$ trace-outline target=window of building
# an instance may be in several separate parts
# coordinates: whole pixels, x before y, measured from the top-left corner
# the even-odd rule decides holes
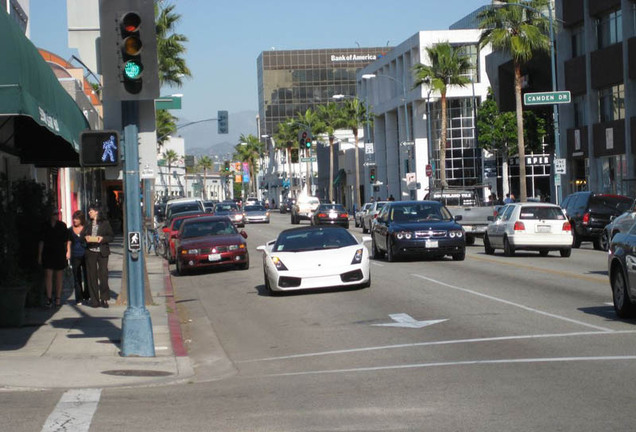
[[[622,41],[622,12],[620,9],[608,13],[598,18],[597,23],[597,38],[598,48],[600,49],[616,43]]]
[[[613,86],[598,90],[599,110],[599,122],[607,122],[615,120],[624,119],[625,115],[624,90],[624,84]]]
[[[585,126],[587,123],[587,111],[585,101],[585,96],[583,95],[581,96],[575,96],[572,101],[573,105],[574,117],[574,124],[575,128],[579,128]]]
[[[470,44],[472,45],[465,45],[457,46],[456,48],[461,54],[467,58],[471,66],[468,72],[468,78],[475,82],[475,83],[479,82],[479,50],[477,45]]]
[[[585,43],[584,26],[580,25],[572,29],[571,35],[572,53],[572,58],[577,57],[585,54]]]

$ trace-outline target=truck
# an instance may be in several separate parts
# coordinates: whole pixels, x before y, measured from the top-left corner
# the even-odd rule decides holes
[[[312,196],[302,195],[297,198],[296,202],[292,205],[291,212],[291,224],[299,224],[300,220],[311,220],[311,217],[320,204],[319,198]]]
[[[467,245],[473,245],[476,237],[483,238],[487,227],[495,213],[497,207],[485,204],[480,195],[482,189],[477,187],[473,189],[464,188],[460,189],[450,188],[441,189],[428,194],[425,198],[443,203],[448,209],[454,217],[461,216],[461,218],[458,222],[463,228],[465,232]]]

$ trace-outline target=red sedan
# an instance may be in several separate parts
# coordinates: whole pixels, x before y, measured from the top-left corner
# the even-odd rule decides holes
[[[229,218],[225,216],[204,216],[185,220],[181,226],[175,240],[177,274],[182,275],[191,269],[235,265],[244,270],[249,269],[249,257],[246,240],[247,234],[243,229],[239,232]]]
[[[175,239],[178,232],[182,223],[187,219],[195,217],[207,216],[207,214],[198,212],[187,213],[183,215],[174,217],[171,221],[169,225],[163,229],[165,239],[168,247],[166,249],[166,257],[171,265],[175,262],[176,251],[175,246]]]

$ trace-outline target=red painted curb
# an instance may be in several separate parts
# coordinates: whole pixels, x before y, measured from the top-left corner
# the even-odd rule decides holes
[[[189,355],[184,345],[183,338],[175,301],[174,294],[169,267],[167,260],[164,260],[163,264],[164,282],[166,307],[168,318],[168,324],[173,351],[176,356],[181,357]]]

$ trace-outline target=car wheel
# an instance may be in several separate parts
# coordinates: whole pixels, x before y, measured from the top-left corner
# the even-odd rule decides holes
[[[377,244],[376,243],[375,238],[372,234],[372,246],[371,250],[372,258],[375,259],[379,259],[384,257],[384,253],[377,248]]]
[[[609,250],[610,239],[608,233],[604,229],[599,240],[599,244],[600,250],[607,251]]]
[[[614,308],[617,314],[621,318],[631,318],[634,314],[634,308],[628,296],[627,289],[627,285],[625,277],[621,267],[617,265],[612,274],[611,282],[613,299]]]
[[[580,248],[581,244],[581,240],[580,236],[576,233],[576,230],[574,225],[572,225],[572,232],[573,238],[572,247],[575,248]]]
[[[458,253],[452,254],[452,259],[455,261],[464,261],[465,259],[465,249]]]
[[[561,257],[562,257],[566,258],[571,256],[571,248],[566,248],[568,249],[561,249],[560,252]]]
[[[474,245],[475,241],[475,237],[472,235],[466,235],[465,239],[466,241],[466,245],[470,246]]]
[[[371,275],[369,275],[369,279],[359,287],[363,288],[369,288],[371,285]]]
[[[176,271],[177,275],[182,276],[184,276],[186,273],[185,269],[183,269],[181,261],[177,259],[176,262]]]
[[[594,249],[596,250],[600,250],[607,251],[607,243],[606,241],[604,245],[601,237],[605,236],[605,235],[604,231],[603,234],[598,238],[594,239],[593,244]]]
[[[271,289],[271,285],[270,283],[266,272],[264,268],[263,272],[264,278],[265,295],[266,294],[269,296],[273,296],[275,295],[273,290]]]
[[[360,225],[357,219],[355,217],[354,219],[354,227],[358,228]]]
[[[386,257],[387,261],[391,262],[395,262],[397,260],[397,256],[396,255],[393,251],[393,247],[391,239],[389,239],[391,238],[387,239],[387,246]]]
[[[495,253],[495,249],[491,246],[489,239],[487,235],[485,235],[483,240],[485,252],[488,255],[492,255]]]
[[[543,250],[539,251],[539,253],[541,257],[545,257],[548,256],[549,252],[548,250]]]
[[[363,222],[362,227],[362,232],[366,234],[366,233],[370,232],[369,231],[364,224]]]
[[[246,260],[245,262],[238,265],[238,268],[241,270],[248,270],[249,268],[249,255],[246,255]]]
[[[510,243],[507,237],[508,236],[504,237],[504,255],[508,257],[514,256],[515,252],[515,250],[513,246]]]
[[[349,229],[350,225],[348,223],[344,225],[345,230],[346,229]]]

